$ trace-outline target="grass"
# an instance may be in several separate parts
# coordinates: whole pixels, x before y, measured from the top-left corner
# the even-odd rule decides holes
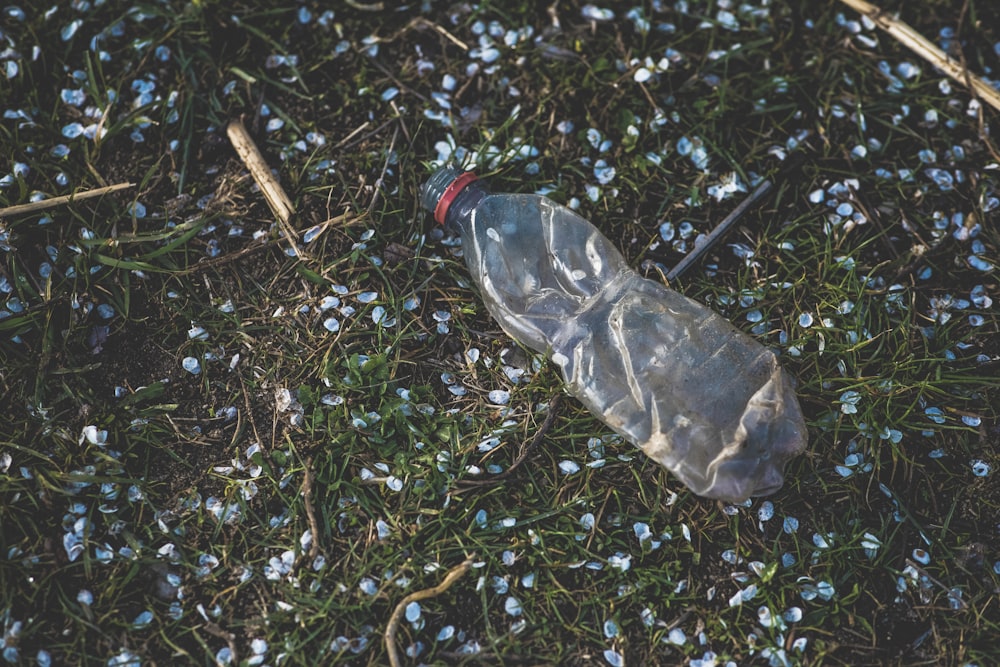
[[[473,567],[445,590],[408,606],[394,637],[404,664],[600,664],[991,665],[998,661],[1000,587],[997,262],[997,116],[836,3],[656,3],[639,10],[609,2],[615,18],[593,22],[576,3],[406,6],[396,12],[351,2],[328,13],[311,4],[270,7],[203,2],[94,3],[3,10],[0,90],[0,207],[128,180],[130,191],[0,221],[0,609],[4,661],[14,664],[388,664],[385,626],[404,597],[435,586],[468,557]],[[455,247],[418,208],[418,189],[438,160],[474,160],[498,190],[545,192],[593,220],[649,278],[659,279],[745,195],[721,187],[771,175],[798,154],[804,162],[677,286],[775,349],[798,382],[811,440],[778,494],[737,507],[698,498],[562,394],[556,370],[503,335],[482,306]],[[991,79],[1000,78],[1000,17],[993,2],[926,0],[883,4]],[[302,257],[291,257],[262,198],[225,139],[225,122],[241,115],[295,203]],[[468,486],[514,465],[553,409],[543,441],[501,485]]]

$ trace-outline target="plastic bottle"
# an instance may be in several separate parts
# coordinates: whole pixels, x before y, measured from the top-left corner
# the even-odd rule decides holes
[[[611,428],[668,469],[697,495],[735,502],[776,491],[782,484],[785,461],[805,448],[807,432],[791,378],[780,367],[774,353],[705,306],[636,273],[608,238],[576,213],[544,197],[532,194],[492,194],[474,174],[446,167],[436,171],[422,187],[422,204],[441,223],[456,229],[461,237],[465,261],[491,315],[509,335],[535,351],[544,353],[561,369],[568,391]]]

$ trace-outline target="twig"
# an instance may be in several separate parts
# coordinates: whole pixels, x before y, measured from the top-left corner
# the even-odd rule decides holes
[[[980,139],[987,148],[994,160],[1000,162],[1000,153],[994,145],[986,128],[984,114],[983,106],[979,105],[977,112],[978,130]],[[969,8],[969,4],[970,0],[964,0],[957,22],[957,27],[955,35],[955,42],[961,45],[962,31]],[[967,61],[963,50],[960,47],[957,51],[966,79],[965,83],[967,87],[971,86],[968,80],[970,73],[968,69]]]
[[[727,216],[706,236],[702,242],[694,247],[666,276],[668,282],[672,282],[698,260],[722,238],[728,231],[748,210],[768,193],[773,187],[773,183],[770,179],[766,179]]]
[[[414,592],[404,597],[395,607],[384,632],[384,639],[391,667],[399,667],[401,663],[395,641],[395,636],[406,608],[410,603],[438,596],[449,588],[470,569],[474,561],[470,557],[448,572],[441,583],[436,586]]]
[[[295,240],[295,233],[289,222],[294,214],[294,206],[285,191],[273,176],[269,167],[240,119],[234,119],[227,127],[227,134],[238,155],[250,172],[279,223],[289,243],[297,256],[302,257]]]
[[[242,394],[244,401],[244,406],[253,431],[256,442],[262,449],[264,446],[264,442],[259,433],[254,416],[253,410],[246,384],[242,373],[238,373],[237,375],[240,381]]]
[[[547,416],[530,441],[524,448],[522,452],[508,469],[488,479],[480,480],[464,480],[457,486],[459,491],[469,488],[487,486],[496,484],[510,476],[525,462],[529,455],[540,443],[555,421],[561,399],[561,395],[557,394],[549,401]]]
[[[303,472],[304,478],[301,490],[306,511],[308,521],[312,535],[312,540],[309,555],[312,561],[319,555],[320,549],[319,541],[320,537],[317,519],[314,511],[312,499],[312,488],[313,482],[312,465],[313,461],[310,457],[305,463]]]
[[[667,281],[671,282],[677,278],[720,241],[732,226],[753,207],[760,203],[767,194],[773,189],[775,184],[787,179],[790,174],[798,171],[807,159],[805,153],[797,152],[786,160],[781,169],[771,178],[763,181],[728,215],[706,236],[702,242],[694,247],[666,276]]]
[[[335,149],[340,148],[347,144],[348,142],[370,125],[370,121],[366,121],[351,132],[339,142],[332,147]]]
[[[979,97],[1000,112],[1000,93],[994,89],[977,75],[973,74],[963,65],[947,55],[926,38],[905,23],[864,0],[839,0],[843,3],[872,20],[879,27],[912,51],[942,71],[956,82],[967,86]]]
[[[238,654],[235,643],[235,638],[234,634],[224,630],[213,621],[207,620],[203,626],[208,633],[226,641],[231,653],[233,662],[238,664]]]
[[[40,201],[0,208],[0,217],[20,215],[34,212],[74,202],[80,200],[88,199],[134,187],[135,183],[119,183],[114,185],[97,188],[68,195],[63,195]]]
[[[368,60],[373,65],[389,78],[391,79],[396,86],[406,93],[415,97],[426,103],[430,100],[421,93],[411,88],[397,78],[391,70],[374,58]]]
[[[390,104],[400,122],[400,126],[405,136],[408,143],[412,144],[413,142],[409,131],[407,128],[405,121],[405,116],[397,106],[394,100],[390,100]]]
[[[248,169],[261,190],[273,212],[280,222],[288,225],[294,212],[293,204],[280,184],[276,181],[262,155],[240,119],[234,119],[227,127],[227,134],[237,153]]]
[[[596,526],[600,526],[603,514],[606,509],[611,496],[615,489],[614,487],[608,487],[604,498],[596,514],[593,525]],[[592,542],[596,536],[597,530],[589,530],[589,535],[584,549],[589,552],[591,547]]]
[[[904,561],[911,567],[930,581],[945,591],[949,599],[957,603],[962,610],[968,609],[968,604],[960,597],[954,594],[951,589],[942,582],[928,573],[926,570],[917,563],[909,558]]]
[[[369,4],[364,4],[355,0],[345,0],[346,4],[353,8],[361,11],[374,12],[379,12],[383,11],[385,7],[383,2],[377,2]]]
[[[392,123],[397,122],[397,117],[391,117],[381,123],[374,129],[357,138],[357,130],[354,131],[346,138],[334,146],[335,149],[342,148],[347,148],[378,134]],[[367,121],[361,128],[367,127]]]
[[[240,260],[244,257],[264,249],[270,248],[281,242],[282,238],[275,238],[255,244],[231,253],[213,258],[203,259],[179,272],[180,276],[202,271]],[[345,213],[329,219],[320,224],[325,228],[333,224],[350,223],[362,218],[365,214],[357,215]],[[305,234],[305,230],[297,234]]]
[[[281,240],[276,238],[246,247],[231,253],[213,258],[206,258],[177,273],[180,275],[185,275],[200,272],[210,268],[216,267],[236,261],[246,256],[278,244]]]
[[[457,46],[465,51],[469,51],[470,47],[460,39],[456,37],[443,27],[423,17],[420,17],[414,20],[414,23],[420,23],[428,26],[436,31]]]

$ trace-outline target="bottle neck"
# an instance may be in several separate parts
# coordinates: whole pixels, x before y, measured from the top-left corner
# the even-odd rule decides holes
[[[459,192],[449,206],[444,221],[445,226],[462,233],[467,230],[471,222],[471,213],[485,196],[489,194],[489,188],[480,181],[473,181]]]

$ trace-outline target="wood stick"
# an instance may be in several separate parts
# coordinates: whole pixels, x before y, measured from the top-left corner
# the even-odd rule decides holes
[[[968,603],[956,594],[946,585],[931,575],[922,567],[917,563],[909,558],[905,559],[906,564],[928,579],[931,582],[935,584],[947,594],[949,600],[958,605],[959,608],[963,610],[968,609]]]
[[[233,662],[239,665],[238,658],[238,654],[235,643],[235,635],[222,629],[219,625],[212,621],[207,620],[203,626],[208,633],[216,637],[223,639],[227,643],[232,655]]]
[[[250,135],[241,119],[234,119],[227,127],[227,134],[238,155],[250,172],[260,189],[286,237],[297,256],[302,256],[296,243],[294,231],[290,223],[295,209],[290,199],[282,187],[273,176],[270,169]]]
[[[320,546],[319,542],[321,537],[313,505],[312,492],[313,478],[312,468],[313,460],[311,457],[304,462],[303,473],[304,477],[301,492],[306,511],[308,521],[312,535],[312,540],[309,555],[310,559],[314,562],[320,551]]]
[[[40,201],[0,208],[0,217],[12,216],[30,213],[75,202],[75,201],[93,198],[134,187],[135,183],[119,183],[114,185],[83,191],[67,195],[58,196]]]
[[[666,277],[668,284],[675,280],[720,241],[728,231],[743,215],[762,202],[765,196],[773,190],[775,186],[787,181],[801,170],[802,166],[808,158],[808,154],[800,151],[795,151],[787,158],[779,171],[772,177],[764,180],[725,218],[669,272]]]
[[[728,215],[708,234],[700,245],[696,245],[666,276],[668,282],[673,282],[716,244],[736,222],[772,189],[774,184],[771,180],[767,179],[759,184],[751,194],[738,204],[736,208]]]
[[[334,149],[340,148],[347,144],[348,142],[370,125],[370,121],[366,121],[356,128],[334,146]]]
[[[429,27],[436,31],[457,46],[465,51],[469,51],[470,47],[443,27],[423,17],[418,17],[411,22],[411,25],[421,24]]]
[[[355,0],[345,0],[348,5],[357,10],[371,12],[380,12],[385,9],[384,2],[377,2],[369,4],[364,4]]]
[[[384,632],[384,639],[391,667],[399,667],[401,663],[395,640],[395,636],[407,606],[412,602],[438,596],[447,590],[453,583],[467,572],[474,562],[472,558],[468,558],[456,567],[449,571],[441,583],[436,586],[414,592],[404,597],[395,607]]]
[[[905,23],[864,0],[839,0],[844,4],[869,18],[879,27],[912,51],[942,71],[955,81],[971,88],[974,94],[1000,112],[1000,93],[957,61],[947,55],[931,42]]]

